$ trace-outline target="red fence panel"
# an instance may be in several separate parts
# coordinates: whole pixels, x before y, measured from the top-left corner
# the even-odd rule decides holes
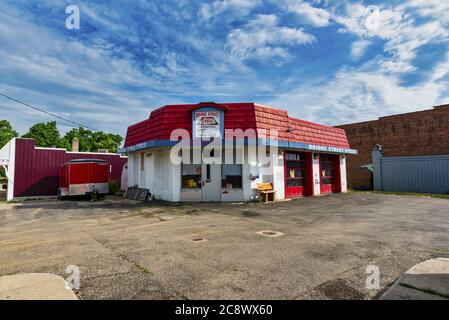
[[[69,160],[78,159],[99,159],[106,160],[111,166],[110,181],[116,181],[120,186],[122,170],[124,166],[127,162],[127,158],[116,154],[87,153],[83,152],[69,152],[64,149],[44,148],[35,148],[35,140],[29,139],[16,138],[16,142],[14,160],[15,171],[14,176],[14,197],[49,196],[57,194],[59,182],[60,167]]]

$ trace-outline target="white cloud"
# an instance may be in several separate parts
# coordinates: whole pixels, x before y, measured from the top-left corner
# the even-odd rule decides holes
[[[312,84],[304,85],[267,103],[289,109],[291,114],[308,120],[335,125],[375,119],[381,116],[409,112],[422,109],[427,109],[432,106],[449,102],[447,95],[448,81],[443,79],[449,75],[449,54],[445,61],[439,64],[431,74],[427,82],[406,87],[402,85],[400,79],[394,75],[385,73],[380,70],[353,70],[343,69],[331,80],[322,84]],[[307,106],[307,108],[297,108],[300,106]]]
[[[438,20],[446,24],[449,23],[449,2],[445,0],[425,0],[427,1],[419,0],[409,0],[404,3],[398,6],[401,9],[412,9],[414,13],[415,13],[423,17],[438,18]]]
[[[265,61],[276,61],[280,64],[289,59],[290,55],[288,51],[285,47],[289,46],[309,44],[315,41],[315,37],[300,29],[281,26],[278,25],[278,18],[274,15],[257,15],[256,17],[241,28],[235,29],[228,34],[227,43],[227,47],[233,55],[237,56],[243,59],[259,59]]]
[[[306,24],[310,25],[314,27],[324,27],[330,24],[330,20],[331,14],[327,10],[320,8],[314,7],[307,2],[299,1],[294,1],[289,0],[283,5],[286,11],[294,14],[298,17],[300,24]]]
[[[178,76],[183,73],[186,74],[189,70],[186,68],[179,65],[178,59],[179,59],[176,53],[172,52],[165,56],[163,60],[164,64],[159,66],[150,65],[149,68],[150,71],[160,76],[165,77],[173,78]]]
[[[351,48],[350,55],[353,60],[357,60],[361,58],[364,54],[367,48],[371,45],[371,41],[365,40],[366,39],[362,39],[352,43]]]
[[[410,72],[415,70],[412,61],[416,56],[416,50],[423,45],[435,41],[443,41],[447,38],[449,34],[442,21],[438,19],[439,14],[437,6],[427,6],[426,14],[430,14],[430,8],[436,11],[432,15],[435,19],[429,21],[423,24],[416,24],[412,15],[406,11],[404,6],[400,6],[384,9],[373,6],[366,7],[360,4],[347,4],[345,15],[334,15],[333,19],[345,27],[340,31],[345,32],[353,33],[365,39],[376,38],[386,41],[384,48],[385,53],[391,56],[378,63],[385,72],[398,73]]]
[[[214,17],[223,13],[230,15],[234,18],[238,18],[246,16],[253,8],[257,6],[261,2],[258,0],[217,0],[210,3],[203,3],[200,8],[200,16],[204,19],[209,19]]]
[[[0,74],[9,74],[8,78],[3,79],[0,84],[0,91],[34,105],[40,106],[48,111],[62,114],[69,110],[69,118],[92,127],[113,132],[125,133],[126,129],[123,123],[130,123],[146,117],[149,109],[145,104],[148,100],[159,99],[154,95],[147,93],[132,93],[120,87],[125,83],[130,86],[157,86],[156,82],[140,72],[127,60],[118,58],[112,59],[102,49],[88,47],[82,43],[61,37],[43,26],[39,26],[22,19],[17,11],[5,7],[5,12],[0,12],[0,61]],[[19,115],[14,109],[30,113],[34,112],[2,98],[0,104],[8,108],[0,108],[0,117],[7,119],[14,119],[13,124],[22,134],[35,122],[42,121],[42,114],[37,114],[38,117]],[[61,128],[68,129],[67,124],[60,122]],[[48,121],[56,119],[43,115],[43,116]],[[134,109],[131,114],[129,108]]]
[[[429,108],[432,106],[449,102],[449,54],[432,69],[419,70],[424,80],[414,84],[404,84],[402,76],[408,72],[415,71],[414,60],[420,47],[427,44],[448,43],[449,35],[447,27],[449,20],[449,2],[435,0],[425,1],[411,0],[402,5],[380,8],[377,12],[358,3],[346,5],[343,13],[332,9],[332,19],[344,27],[339,31],[357,35],[360,38],[351,44],[351,58],[356,60],[363,56],[367,47],[377,39],[384,40],[384,52],[358,69],[341,68],[332,79],[318,84],[314,83],[302,84],[296,88],[266,103],[289,109],[291,114],[301,118],[332,125],[375,119],[381,116],[415,111]],[[418,23],[415,19],[417,15],[428,18]]]

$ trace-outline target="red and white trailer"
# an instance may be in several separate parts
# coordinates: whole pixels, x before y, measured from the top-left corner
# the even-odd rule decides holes
[[[105,160],[95,159],[75,159],[77,160],[72,160],[61,166],[60,171],[58,194],[58,199],[68,196],[85,195],[90,195],[94,197],[101,196],[107,194],[109,190],[108,183],[109,179],[110,167],[109,163]]]

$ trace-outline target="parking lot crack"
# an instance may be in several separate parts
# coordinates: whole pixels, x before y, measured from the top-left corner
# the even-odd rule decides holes
[[[140,264],[123,254],[115,254],[113,250],[106,245],[105,242],[95,238],[88,234],[85,235],[87,235],[93,240],[112,253],[118,258],[119,258],[132,265],[136,268],[141,272],[147,275],[153,275],[153,272],[146,267]]]
[[[145,274],[149,275],[153,275],[153,272],[146,267],[140,264],[133,260],[132,260],[125,255],[123,254],[119,254],[116,256],[131,264],[137,268],[139,270]]]

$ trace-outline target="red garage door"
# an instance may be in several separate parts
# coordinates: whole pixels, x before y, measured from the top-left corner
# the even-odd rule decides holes
[[[330,154],[320,154],[320,193],[328,193],[341,192],[340,166],[339,165],[339,156]]]
[[[302,196],[310,194],[312,174],[311,175],[312,153],[286,152],[284,157],[285,161],[284,165],[285,171],[285,194],[286,198]]]

